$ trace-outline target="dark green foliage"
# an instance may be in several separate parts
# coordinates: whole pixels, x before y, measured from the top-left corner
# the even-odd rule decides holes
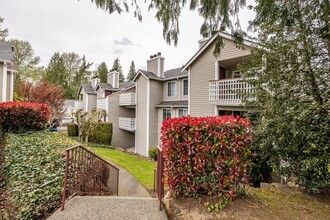
[[[157,147],[153,147],[149,149],[149,157],[156,161],[157,161],[157,156],[158,152]]]
[[[126,80],[127,78],[127,81],[131,81],[133,80],[137,73],[135,69],[135,65],[134,61],[132,61],[130,67]]]
[[[89,138],[89,142],[97,143],[102,144],[111,144],[112,136],[112,123],[110,122],[100,122],[98,126],[91,131]]]
[[[5,161],[2,167],[2,171],[4,176],[4,186],[10,194],[8,200],[14,208],[13,212],[16,216],[11,216],[10,219],[21,219],[25,220],[36,219],[43,219],[52,212],[60,207],[64,173],[65,169],[65,149],[73,146],[77,143],[57,133],[43,132],[36,132],[29,134],[8,134],[6,140],[7,144],[4,149]]]
[[[254,187],[260,187],[260,183],[263,182],[271,182],[272,180],[271,173],[272,175],[272,170],[271,166],[269,162],[269,158],[265,159],[261,158],[258,154],[253,160],[252,162],[253,162],[251,174],[250,178],[252,183]]]
[[[122,67],[120,63],[120,61],[118,57],[117,60],[116,58],[113,64],[112,70],[116,70],[119,74],[119,82],[124,82],[125,80],[125,78],[123,74]]]
[[[288,177],[295,176],[299,185],[311,192],[317,192],[330,189],[330,173],[329,169],[330,163],[330,144],[329,140],[330,132],[330,116],[329,112],[330,82],[329,74],[330,62],[330,49],[329,40],[323,37],[329,33],[329,17],[324,17],[325,14],[329,14],[329,8],[323,4],[330,1],[312,1],[308,0],[303,3],[297,0],[276,2],[268,0],[258,1],[256,8],[257,16],[253,24],[258,31],[259,44],[263,46],[252,50],[252,56],[241,65],[242,72],[248,82],[256,87],[253,97],[247,97],[244,104],[250,108],[253,107],[258,113],[255,123],[254,131],[256,136],[254,144],[262,158],[269,158],[275,171]]]
[[[79,134],[79,129],[77,124],[73,123],[68,123],[67,126],[68,135],[70,136],[77,137]]]
[[[97,73],[101,83],[107,83],[107,76],[108,70],[107,66],[105,62],[103,62],[98,66],[97,71]]]

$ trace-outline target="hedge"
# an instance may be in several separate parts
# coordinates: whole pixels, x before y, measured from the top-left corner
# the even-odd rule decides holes
[[[56,132],[42,131],[23,134],[8,134],[6,138],[6,143],[4,151],[5,160],[4,164],[1,168],[4,176],[4,181],[2,186],[9,194],[7,198],[13,209],[9,209],[9,214],[14,215],[7,218],[10,219],[44,219],[52,212],[60,207],[64,173],[65,173],[65,149],[76,145],[76,142]]]
[[[79,134],[79,128],[77,124],[73,123],[68,123],[67,125],[68,135],[70,136],[77,137]]]
[[[44,129],[47,123],[50,119],[50,110],[47,104],[36,103],[22,102],[4,102],[0,104],[0,125],[4,132],[12,132],[17,133],[29,131],[34,130],[40,130]]]
[[[250,123],[244,118],[230,116],[212,117],[188,117],[174,118],[168,119],[163,122],[161,130],[161,139],[164,158],[165,176],[165,182],[173,192],[180,196],[218,195],[225,199],[230,200],[237,195],[238,190],[237,186],[243,184],[249,184],[249,174],[252,163],[253,155],[251,152],[250,147],[252,140],[252,132]]]
[[[91,133],[89,137],[89,142],[97,143],[102,144],[111,144],[112,138],[112,123],[110,122],[100,122],[98,126],[91,131]]]

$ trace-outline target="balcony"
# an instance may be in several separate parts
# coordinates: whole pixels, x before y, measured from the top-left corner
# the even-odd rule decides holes
[[[253,86],[243,81],[242,82],[242,78],[232,78],[234,79],[214,80],[209,82],[209,103],[214,104],[228,106],[238,106],[242,104],[242,96],[249,94],[253,92],[254,88]]]
[[[82,110],[83,109],[83,105],[82,101],[75,101],[74,105],[74,109],[77,110]]]
[[[130,92],[128,93],[120,94],[119,97],[119,105],[122,106],[129,106],[136,105],[136,97],[135,93]]]
[[[106,101],[105,97],[104,99],[97,99],[97,109],[100,110],[106,110],[106,104],[105,106]]]
[[[134,118],[119,117],[119,128],[125,130],[129,131],[134,132],[136,129],[135,125],[136,119]]]

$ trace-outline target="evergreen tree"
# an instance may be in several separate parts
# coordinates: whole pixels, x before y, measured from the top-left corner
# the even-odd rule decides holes
[[[65,92],[65,98],[70,99],[72,94],[70,92],[69,94],[68,83],[68,70],[63,59],[60,55],[59,52],[55,52],[53,56],[51,58],[48,67],[46,71],[45,77],[48,82],[52,84],[56,84],[60,85],[64,88]]]
[[[113,65],[112,70],[117,70],[115,71],[119,72],[119,82],[124,82],[125,80],[125,78],[123,74],[122,67],[120,63],[120,61],[118,57],[114,62]]]
[[[105,62],[103,62],[98,66],[97,70],[97,74],[100,79],[100,82],[103,83],[107,83],[107,76],[108,70],[107,66]]]
[[[307,0],[302,2],[297,0],[287,1],[281,1],[261,0],[256,8],[257,16],[252,24],[258,31],[259,44],[264,46],[253,50],[251,59],[241,65],[247,81],[256,87],[253,97],[247,97],[245,105],[254,108],[258,116],[254,130],[256,135],[254,142],[258,153],[265,158],[269,158],[274,168],[282,174],[297,177],[298,184],[304,187],[309,191],[316,192],[330,188],[330,156],[329,151],[330,119],[329,110],[330,84],[329,71],[330,67],[329,50],[329,1],[319,1]]]
[[[135,69],[135,65],[134,61],[132,61],[130,67],[126,80],[127,78],[127,81],[131,81],[133,80],[137,73]]]
[[[5,40],[5,39],[8,35],[8,29],[1,29],[1,24],[2,24],[4,20],[1,16],[0,19],[0,40]]]

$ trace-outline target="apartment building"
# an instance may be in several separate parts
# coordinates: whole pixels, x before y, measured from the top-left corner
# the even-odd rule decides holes
[[[242,105],[242,96],[239,94],[250,93],[253,89],[250,85],[242,81],[238,68],[238,64],[251,55],[251,49],[254,43],[245,39],[242,46],[239,49],[229,33],[219,32],[212,37],[212,38],[199,41],[200,48],[184,66],[181,70],[188,71],[189,85],[189,115],[194,116],[230,115],[242,115],[249,109],[245,109]],[[218,37],[222,37],[224,45],[219,56],[214,56],[213,53],[215,46]]]
[[[14,75],[16,71],[14,56],[13,57],[14,48],[9,42],[1,41],[0,42],[0,102],[14,101],[13,100],[14,79]]]
[[[198,116],[229,115],[241,115],[248,110],[243,107],[241,93],[250,93],[254,88],[242,81],[238,68],[238,64],[251,55],[252,42],[244,40],[242,48],[237,47],[231,35],[221,32],[211,38],[199,41],[200,48],[183,67],[164,71],[165,59],[160,53],[151,56],[147,61],[147,70],[139,70],[133,81],[119,84],[119,74],[111,71],[108,75],[108,84],[103,84],[96,81],[84,90],[86,94],[95,95],[94,109],[106,109],[108,116],[106,120],[113,123],[113,132],[112,145],[126,147],[134,147],[136,153],[147,156],[150,148],[160,144],[160,131],[162,122],[167,118],[180,117],[185,115]],[[214,56],[213,52],[217,37],[222,37],[224,45],[219,56]]]

